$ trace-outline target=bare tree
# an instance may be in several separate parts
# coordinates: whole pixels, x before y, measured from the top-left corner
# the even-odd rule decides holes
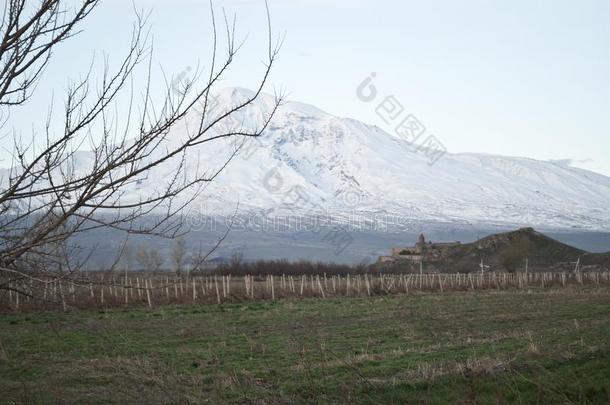
[[[234,250],[231,255],[230,261],[230,265],[235,267],[239,267],[242,264],[243,260],[243,253],[239,250]]]
[[[182,270],[184,263],[186,259],[186,245],[185,240],[181,237],[174,239],[172,247],[171,254],[171,258],[174,270],[176,274],[181,275]]]
[[[50,58],[52,49],[57,45],[74,35],[76,29],[89,14],[97,4],[99,0],[81,0],[74,12],[70,14],[63,6],[66,1],[56,0],[45,0],[38,2],[38,6],[28,6],[26,0],[8,0],[4,5],[2,24],[0,28],[1,41],[0,46],[0,105],[7,106],[21,105],[30,97],[34,88]]]
[[[148,249],[144,247],[140,247],[136,255],[136,258],[138,262],[145,270],[154,272],[160,270],[161,266],[163,262],[162,257],[158,250],[152,248]]]
[[[9,169],[0,176],[0,288],[7,289],[15,279],[31,277],[31,271],[43,271],[32,258],[53,260],[56,255],[48,250],[49,244],[69,244],[78,234],[100,228],[110,228],[129,234],[144,234],[172,238],[182,233],[182,209],[201,194],[207,184],[215,179],[237,153],[245,140],[263,133],[281,102],[280,95],[255,128],[246,128],[233,116],[250,106],[260,95],[276,58],[280,43],[272,43],[269,13],[267,8],[268,50],[261,79],[251,97],[217,109],[211,109],[213,89],[228,70],[241,46],[235,39],[235,19],[224,18],[222,34],[217,30],[216,19],[211,7],[212,43],[209,72],[197,72],[193,80],[181,81],[179,92],[168,83],[159,101],[152,93],[152,52],[146,32],[146,19],[137,12],[129,50],[114,72],[106,63],[101,79],[96,84],[91,72],[67,90],[61,132],[54,131],[49,119],[42,134],[27,143],[16,136]],[[9,107],[16,108],[31,96],[55,48],[73,35],[99,3],[95,0],[79,0],[76,8],[71,12],[65,0],[42,0],[34,4],[21,0],[10,0],[5,4],[0,33],[0,106],[6,122]],[[188,150],[228,139],[235,139],[227,160],[219,167],[206,167],[198,163],[195,170],[186,170]],[[166,180],[161,188],[142,190],[137,200],[125,198],[126,190],[143,179],[156,167],[171,167],[172,176]],[[174,138],[172,130],[188,116],[197,116],[197,121],[183,137]],[[132,79],[137,68],[145,69],[147,86],[135,90]],[[76,164],[77,152],[87,150],[88,164]],[[118,109],[118,97],[123,94],[131,101]],[[224,57],[219,57],[222,47],[225,51]]]
[[[150,264],[149,262],[148,249],[144,247],[139,247],[136,253],[136,260],[142,269],[147,270],[149,270]]]

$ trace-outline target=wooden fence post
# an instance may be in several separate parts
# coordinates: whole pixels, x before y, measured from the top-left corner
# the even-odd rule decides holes
[[[145,279],[146,291],[147,300],[149,308],[152,308],[152,304],[150,290],[152,287],[152,280]]]

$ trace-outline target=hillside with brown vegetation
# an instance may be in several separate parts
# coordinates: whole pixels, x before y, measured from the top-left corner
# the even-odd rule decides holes
[[[602,269],[610,267],[610,253],[596,254],[590,253],[558,241],[543,234],[531,228],[522,228],[515,231],[491,235],[471,243],[453,246],[447,251],[443,260],[434,262],[423,263],[424,271],[459,272],[471,272],[480,270],[482,262],[486,271],[525,271],[526,265],[530,271],[555,269],[560,270],[574,269],[577,261],[583,266],[592,266]],[[411,270],[419,270],[419,264],[411,263],[398,263],[391,267],[404,267]]]

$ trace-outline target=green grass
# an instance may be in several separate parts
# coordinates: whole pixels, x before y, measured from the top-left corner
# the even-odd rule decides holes
[[[85,311],[0,315],[0,403],[200,403],[204,402],[311,403],[610,403],[610,290],[590,288],[525,292],[471,292],[320,300],[309,300],[215,305]]]

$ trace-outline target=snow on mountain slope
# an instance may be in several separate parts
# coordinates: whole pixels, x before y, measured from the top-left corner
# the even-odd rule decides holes
[[[413,220],[512,224],[563,228],[610,229],[610,178],[584,170],[554,163],[530,159],[479,154],[447,154],[434,165],[429,165],[427,157],[415,151],[403,141],[375,127],[350,119],[337,117],[306,104],[287,102],[280,109],[262,138],[249,140],[223,173],[207,189],[203,196],[207,213],[231,213],[239,199],[241,212],[252,210],[274,210],[275,214],[319,211],[331,215],[388,213]],[[198,159],[191,159],[190,164],[205,162],[210,167],[219,167],[236,146],[233,140],[206,145],[196,152]],[[262,95],[255,105],[240,113],[237,120],[246,127],[254,125],[262,112],[271,109],[273,97]],[[233,105],[252,93],[248,90],[231,88],[220,91],[217,97],[221,105]],[[296,208],[292,205],[295,186],[306,196]],[[161,179],[168,173],[160,173],[155,179]]]
[[[227,215],[233,213],[239,200],[239,212],[270,212],[277,214],[315,213],[343,217],[356,213],[365,217],[383,213],[414,221],[434,221],[567,228],[573,227],[594,230],[610,230],[610,178],[591,172],[555,163],[522,158],[475,154],[446,154],[432,166],[424,153],[413,151],[408,144],[376,127],[351,119],[337,117],[305,104],[287,101],[278,111],[265,133],[258,139],[248,138],[229,165],[205,190],[191,208],[191,214],[204,210],[207,215]],[[209,142],[189,151],[187,159],[187,173],[205,169],[211,172],[220,168],[242,140],[233,138]],[[141,190],[153,190],[162,187],[173,173],[172,163],[154,169],[151,174],[127,191],[125,199],[137,199]],[[273,97],[264,93],[253,105],[237,114],[235,120],[225,125],[251,127],[260,121],[261,112],[272,109]],[[228,88],[218,92],[215,114],[227,106],[234,105],[253,92],[244,89]],[[199,122],[195,112],[173,130],[168,142],[176,142]],[[305,196],[296,207],[286,202],[293,202],[296,188]]]

